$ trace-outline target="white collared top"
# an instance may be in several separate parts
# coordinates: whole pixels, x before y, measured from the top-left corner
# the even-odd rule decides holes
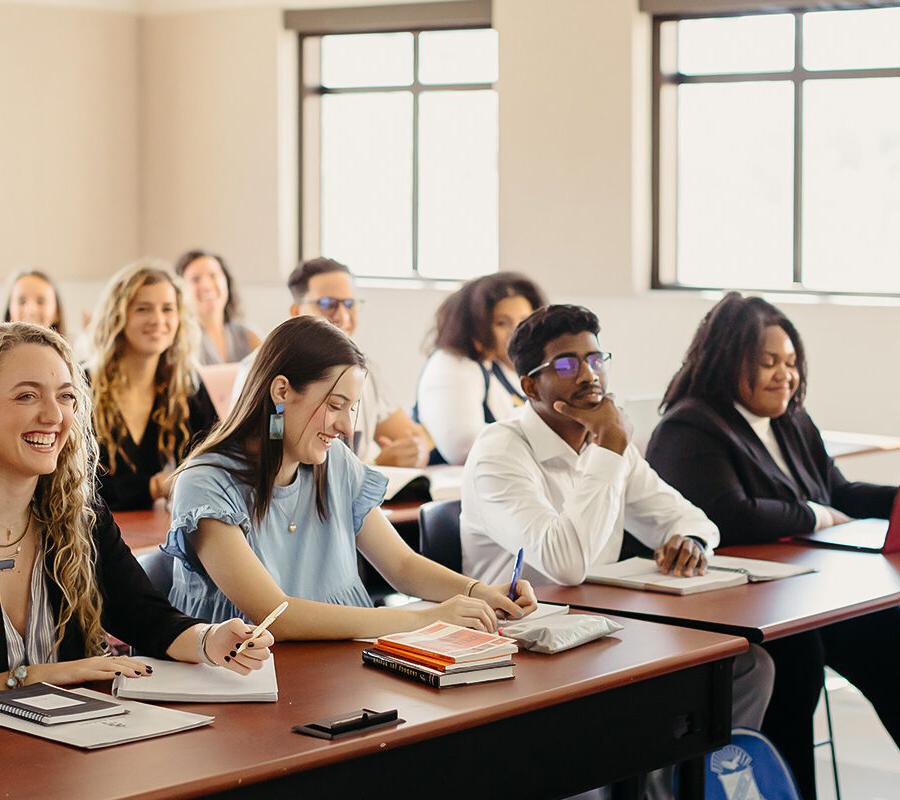
[[[631,443],[622,456],[592,443],[576,454],[527,403],[518,418],[489,425],[477,438],[466,462],[462,490],[461,537],[464,573],[487,582],[509,581],[518,547],[525,547],[523,577],[537,584],[553,582],[572,586],[583,582],[591,565],[617,561],[625,529],[654,550],[675,534],[697,536],[713,549],[719,542],[718,528],[700,511],[660,478]]]
[[[757,415],[752,412],[741,404],[736,402],[735,409],[742,415],[769,453],[776,465],[786,476],[795,481],[779,444],[772,429],[770,418]],[[834,523],[831,513],[825,506],[808,500],[807,505],[813,510],[816,519],[815,530],[817,531],[830,526]]]

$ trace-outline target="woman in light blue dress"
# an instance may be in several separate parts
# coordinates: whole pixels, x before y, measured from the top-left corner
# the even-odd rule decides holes
[[[264,341],[233,411],[197,449],[177,475],[172,504],[173,523],[164,549],[176,558],[170,600],[180,610],[219,621],[236,615],[257,623],[285,599],[289,606],[270,628],[277,639],[334,639],[375,636],[420,627],[438,619],[483,630],[497,630],[497,615],[519,618],[537,605],[530,585],[520,579],[515,602],[508,599],[509,585],[488,585],[465,577],[417,554],[401,539],[380,509],[388,480],[357,460],[342,440],[352,439],[354,419],[365,376],[365,358],[351,340],[334,326],[319,318],[297,317],[280,324]],[[357,572],[357,549],[398,591],[439,602],[430,609],[374,608]]]

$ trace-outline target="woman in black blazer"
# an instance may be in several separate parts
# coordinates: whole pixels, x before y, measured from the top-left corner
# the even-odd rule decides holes
[[[69,345],[54,331],[25,323],[0,323],[0,540],[0,690],[42,681],[60,685],[107,679],[119,674],[134,677],[149,674],[151,669],[138,660],[123,656],[108,657],[107,632],[140,649],[147,656],[226,666],[243,674],[260,667],[273,640],[267,633],[252,649],[235,657],[236,644],[252,635],[249,625],[237,618],[213,627],[179,613],[155,590],[123,541],[107,508],[95,495],[97,445],[91,434],[91,408],[84,376],[73,364]]]
[[[806,365],[803,344],[794,326],[778,309],[761,299],[730,293],[707,314],[696,332],[682,366],[671,381],[662,404],[665,412],[648,445],[647,459],[665,481],[706,512],[719,528],[723,545],[764,543],[790,535],[807,533],[857,517],[889,517],[898,488],[848,481],[827,454],[819,431],[802,406],[806,387]],[[900,669],[900,609],[895,608],[765,644],[776,664],[775,686],[763,728],[788,760],[805,799],[816,797],[812,722],[827,664],[847,677],[869,698],[895,742],[900,743],[900,693],[895,688]]]

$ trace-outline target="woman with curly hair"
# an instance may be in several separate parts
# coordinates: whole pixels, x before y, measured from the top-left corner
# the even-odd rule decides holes
[[[108,656],[107,632],[137,647],[148,656],[227,666],[242,675],[261,666],[272,640],[268,635],[244,653],[234,657],[235,643],[250,637],[250,628],[235,618],[213,627],[176,611],[155,591],[123,540],[105,505],[94,496],[97,445],[91,433],[91,412],[87,386],[80,370],[74,366],[68,344],[54,331],[24,323],[0,323],[0,490],[4,499],[0,515],[0,690],[42,681],[60,685],[107,679],[119,674],[136,678],[152,670],[136,658]]]
[[[193,355],[197,339],[197,328],[178,279],[154,262],[139,262],[125,268],[112,278],[98,307],[92,340],[93,352],[89,367],[92,387],[94,431],[100,446],[100,492],[112,510],[147,508],[158,498],[169,496],[168,474],[184,458],[195,435],[206,432],[217,419],[210,397],[195,373]]]

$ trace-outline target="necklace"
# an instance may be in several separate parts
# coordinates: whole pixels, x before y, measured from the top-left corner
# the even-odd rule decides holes
[[[8,569],[13,569],[15,566],[15,557],[20,553],[22,548],[21,543],[29,529],[32,516],[32,507],[30,503],[25,526],[21,534],[15,539],[0,546],[0,548],[5,549],[15,546],[15,549],[11,556],[0,561],[0,571]],[[9,535],[13,532],[8,527],[7,534]]]

